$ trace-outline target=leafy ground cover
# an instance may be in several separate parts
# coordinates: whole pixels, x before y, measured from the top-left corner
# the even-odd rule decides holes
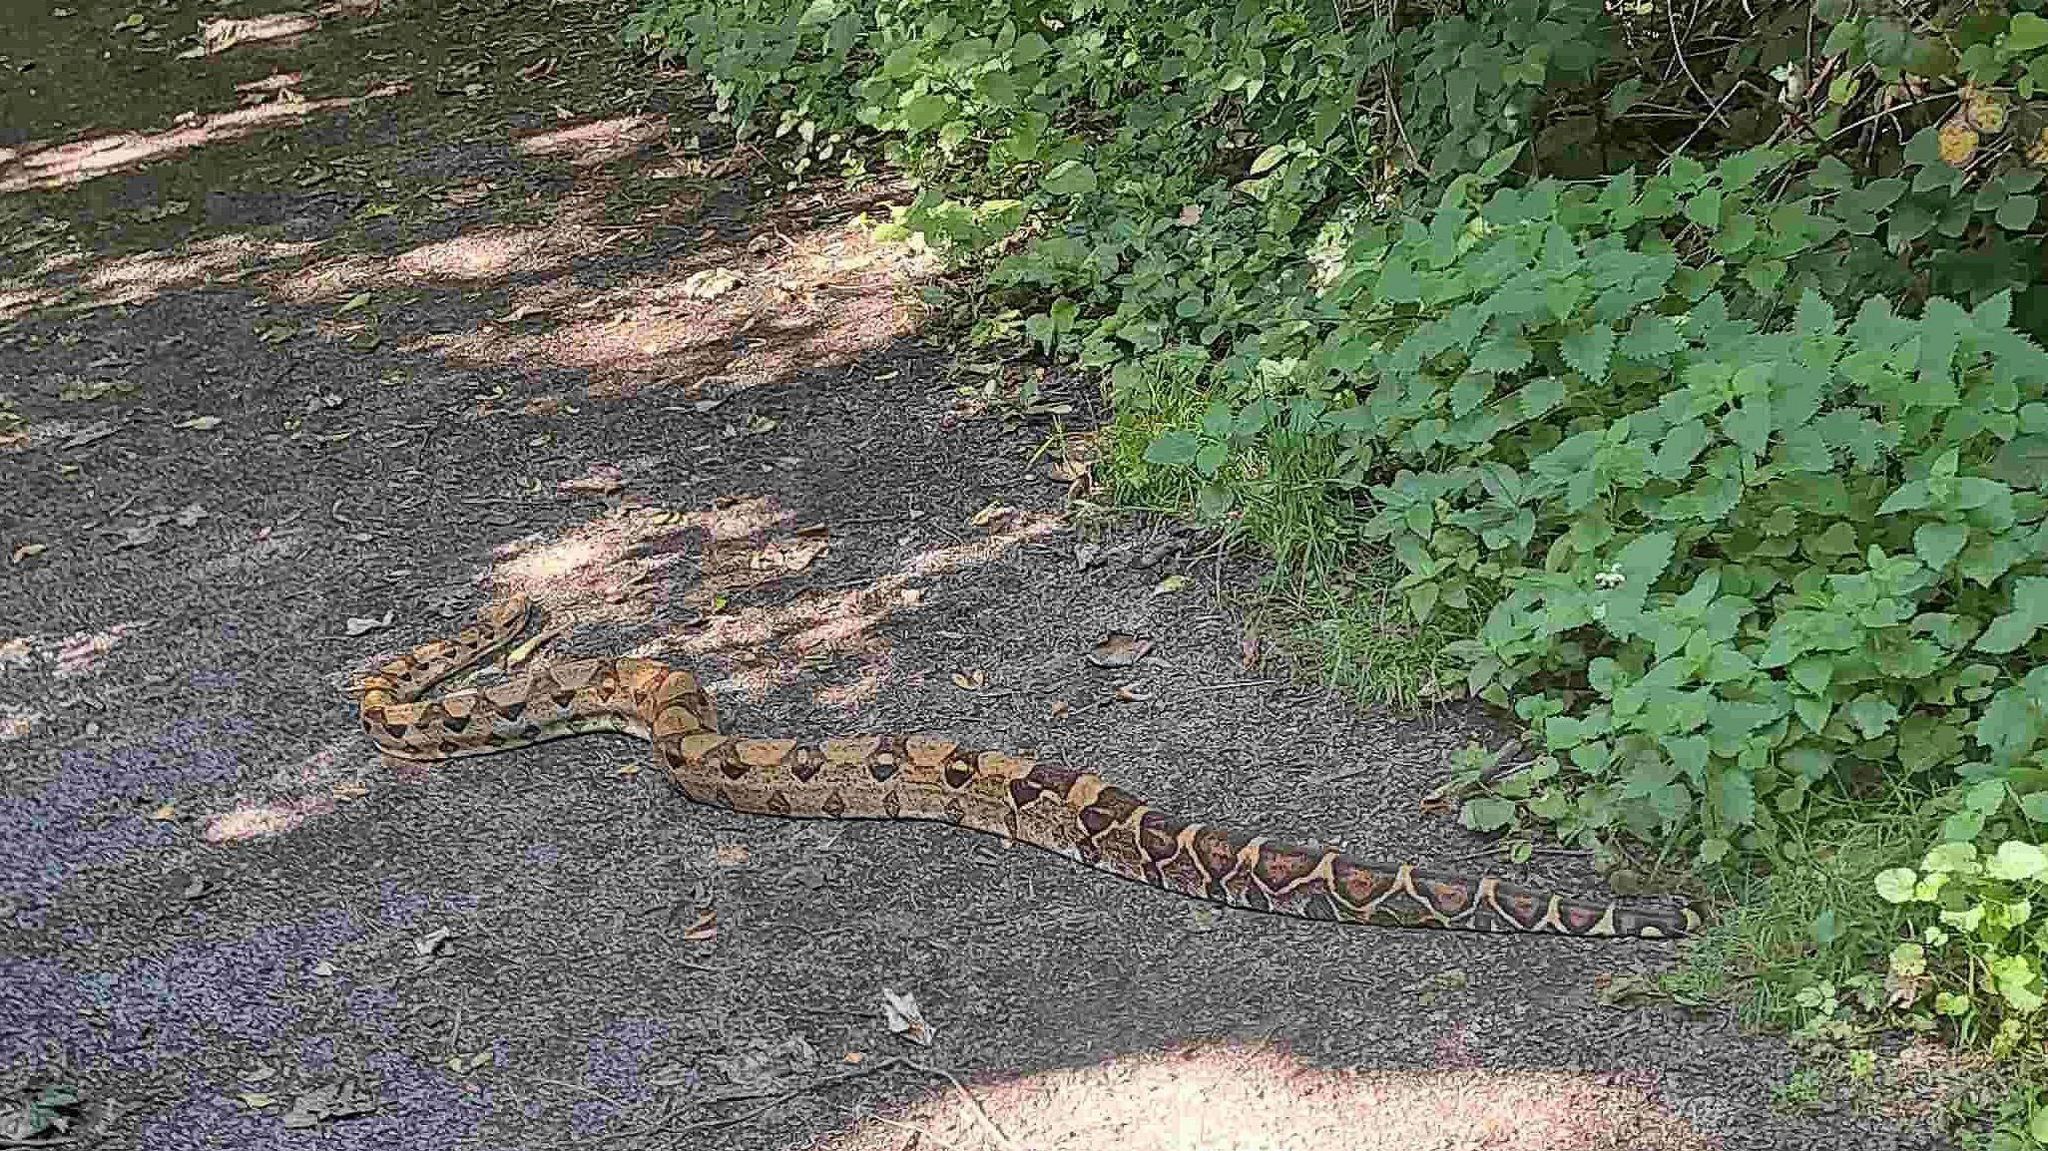
[[[975,340],[1023,342],[1100,374],[1115,412],[1097,447],[1124,500],[1222,523],[1270,553],[1299,627],[1317,640],[1331,674],[1395,699],[1477,697],[1527,726],[1526,762],[1467,764],[1460,818],[1528,849],[1546,836],[1657,872],[1690,871],[1732,905],[1677,991],[1749,994],[1758,1012],[1841,1052],[1852,1074],[1880,1026],[1939,1033],[2026,1072],[1974,1129],[1999,1147],[2048,1141],[2037,1076],[2048,937],[2048,671],[2037,666],[2048,618],[2048,380],[2038,201],[2048,149],[2048,21],[2026,0],[1954,8],[1826,1],[1735,6],[1411,3],[889,0],[651,0],[625,34],[706,80],[736,133],[770,140],[790,179],[894,168],[918,182],[885,231],[920,238],[975,273]]]

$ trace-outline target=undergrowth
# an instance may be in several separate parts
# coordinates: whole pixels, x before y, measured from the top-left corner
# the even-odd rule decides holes
[[[1101,463],[1125,499],[1222,523],[1269,551],[1333,674],[1397,698],[1469,693],[1525,724],[1538,766],[1473,789],[1460,814],[1475,829],[1675,855],[1737,898],[1680,990],[1754,995],[1758,1015],[1842,1043],[1879,1024],[1925,1031],[2027,1068],[2039,1052],[2048,928],[2048,669],[2048,358],[2033,339],[2048,323],[2038,215],[2048,144],[2048,22],[2034,0],[1955,7],[1828,1],[1721,6],[1510,0],[1502,3],[1165,0],[650,0],[626,34],[702,76],[739,133],[772,136],[792,176],[894,165],[919,187],[892,220],[976,271],[1016,340],[1099,373],[1112,404]],[[2034,1081],[2023,1079],[1979,1131],[2017,1146],[2048,1135]]]

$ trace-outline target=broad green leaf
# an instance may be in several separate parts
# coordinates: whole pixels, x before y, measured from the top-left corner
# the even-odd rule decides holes
[[[1569,334],[1561,341],[1560,352],[1568,366],[1591,382],[1597,384],[1606,382],[1615,345],[1615,335],[1611,328],[1603,324],[1597,324],[1590,328]]]
[[[1168,431],[1153,440],[1144,451],[1143,457],[1147,462],[1169,466],[1180,467],[1191,465],[1195,460],[1201,448],[1201,442],[1194,434],[1183,431]]]
[[[2048,854],[2039,846],[2019,841],[2002,842],[1985,867],[1985,874],[1994,879],[2018,881],[2035,879],[2048,870]]]
[[[1275,144],[1264,149],[1252,162],[1248,171],[1250,175],[1257,176],[1273,168],[1288,155],[1289,149],[1285,144]]]
[[[1875,880],[1876,889],[1880,897],[1893,904],[1902,904],[1912,901],[1918,876],[1914,869],[1901,867],[1889,869],[1878,874]]]
[[[1055,195],[1077,195],[1093,191],[1097,188],[1096,174],[1090,166],[1078,160],[1066,160],[1051,170],[1042,181],[1042,187],[1048,192]]]
[[[1461,813],[1461,822],[1470,829],[1485,832],[1497,831],[1514,823],[1516,805],[1511,801],[1489,797],[1476,797],[1465,801]]]
[[[2010,231],[2025,231],[2034,223],[2038,212],[2038,198],[2032,195],[2015,195],[2003,200],[1993,216],[1999,226]]]
[[[1977,650],[1998,654],[2009,653],[2024,645],[2032,638],[2039,626],[2038,622],[2028,615],[2015,611],[2002,614],[1994,618],[1974,645]]]
[[[1670,532],[1651,532],[1637,538],[1624,547],[1616,558],[1615,566],[1624,578],[1625,586],[1647,589],[1664,573],[1674,553],[1675,537]]]
[[[1930,568],[1940,572],[1961,552],[1968,539],[1969,531],[1964,523],[1926,523],[1915,529],[1913,540],[1916,555]]]
[[[2004,47],[2009,51],[2017,53],[2031,52],[2044,46],[2048,46],[2048,20],[2031,12],[2019,12],[2012,16],[2003,40]]]

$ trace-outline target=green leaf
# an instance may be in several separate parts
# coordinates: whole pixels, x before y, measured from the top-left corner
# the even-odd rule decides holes
[[[1985,867],[1985,874],[1994,879],[2020,881],[2033,879],[2048,871],[2048,854],[2039,846],[2019,841],[2007,841],[2002,843]]]
[[[1519,141],[1492,154],[1481,166],[1478,173],[1481,180],[1490,182],[1502,175],[1514,162],[1525,145],[1525,141]]]
[[[1843,715],[1859,732],[1864,739],[1876,739],[1888,731],[1899,715],[1898,707],[1888,698],[1873,692],[1867,692],[1860,695],[1843,708]]]
[[[1559,351],[1568,365],[1594,384],[1604,383],[1607,379],[1615,344],[1615,336],[1611,327],[1602,324],[1564,336]]]
[[[948,119],[952,111],[951,102],[944,97],[933,94],[925,94],[913,98],[905,109],[904,116],[905,125],[912,132],[924,131]]]
[[[1055,167],[1042,181],[1043,190],[1055,195],[1075,195],[1094,191],[1097,186],[1096,174],[1092,168],[1078,160],[1067,160]]]
[[[1186,467],[1194,462],[1201,448],[1201,442],[1194,434],[1184,431],[1168,431],[1153,440],[1144,451],[1143,458],[1147,462],[1173,467]]]
[[[1289,148],[1283,144],[1275,144],[1264,149],[1252,162],[1248,171],[1248,175],[1257,176],[1273,168],[1289,154]]]
[[[1651,532],[1637,538],[1624,547],[1616,558],[1615,567],[1624,576],[1625,585],[1647,590],[1664,573],[1674,553],[1676,539],[1671,532]]]
[[[1889,903],[1900,904],[1912,901],[1918,876],[1912,868],[1899,867],[1880,872],[1875,879],[1876,892]]]
[[[1754,782],[1747,773],[1738,769],[1729,769],[1716,773],[1709,788],[1715,811],[1724,823],[1735,826],[1744,826],[1753,822],[1755,810]]]
[[[2026,614],[2015,611],[2002,614],[1994,618],[1974,645],[1977,650],[1998,654],[2009,653],[2023,646],[2032,638],[2039,626],[2038,622]]]
[[[1936,571],[1943,571],[1961,551],[1968,539],[1968,527],[1960,523],[1926,523],[1916,528],[1913,538],[1915,553],[1928,567]]]
[[[1465,827],[1483,832],[1497,831],[1510,825],[1515,821],[1516,804],[1507,800],[1489,797],[1476,797],[1465,801],[1460,818]]]
[[[2010,231],[2025,231],[2033,224],[2038,212],[2038,199],[2032,195],[2014,195],[2002,202],[1994,214],[1994,219],[1999,226]]]
[[[2030,12],[2020,12],[2012,16],[2004,37],[2004,47],[2009,51],[2016,53],[2030,52],[2048,45],[2048,19]]]

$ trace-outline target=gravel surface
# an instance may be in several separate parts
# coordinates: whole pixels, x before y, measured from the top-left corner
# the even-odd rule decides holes
[[[1216,596],[1257,573],[1168,528],[1078,523],[1043,420],[980,399],[978,376],[921,333],[917,259],[865,239],[884,186],[774,194],[693,119],[679,82],[612,46],[619,13],[580,5],[385,5],[262,19],[246,6],[168,5],[30,16],[0,64],[17,78],[0,121],[0,962],[0,1089],[75,1088],[66,1135],[75,1147],[1168,1148],[1915,1148],[1939,1145],[1922,1123],[1830,1100],[1792,1114],[1772,1102],[1795,1063],[1782,1042],[1743,1036],[1720,1013],[1604,1006],[1601,987],[1672,964],[1674,946],[1352,931],[1206,907],[944,827],[762,820],[689,805],[629,740],[587,739],[427,769],[382,764],[356,728],[345,685],[375,660],[452,630],[494,595],[526,590],[567,628],[556,649],[650,654],[703,668],[729,729],[768,734],[933,728],[1098,769],[1179,809],[1394,858],[1469,862],[1485,845],[1417,805],[1481,721],[1373,715],[1241,658],[1241,626]],[[1081,658],[1114,631],[1154,642],[1141,664],[1105,670]],[[936,1042],[916,1047],[887,1027],[884,992],[913,998]],[[1519,877],[1597,892],[1579,861],[1546,857]],[[248,18],[190,58],[203,20]],[[1092,406],[1055,375],[1047,394]]]

